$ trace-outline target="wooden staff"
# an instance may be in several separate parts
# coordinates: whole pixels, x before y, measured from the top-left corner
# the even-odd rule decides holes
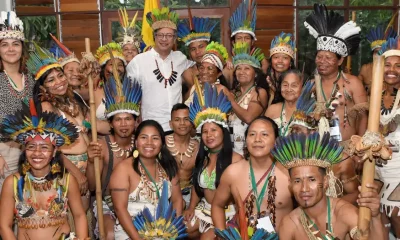
[[[99,228],[100,240],[105,239],[104,222],[103,217],[102,194],[99,165],[99,158],[95,156],[94,160],[95,174],[96,192],[97,214],[97,219]],[[91,127],[92,141],[97,143],[97,127],[96,120],[97,122],[96,115],[96,109],[94,97],[94,83],[90,73],[88,76],[89,98],[90,97],[89,103],[90,109]],[[86,53],[91,53],[90,46],[90,39],[85,37],[85,47]]]
[[[368,121],[368,131],[375,133],[379,132],[381,100],[382,98],[382,91],[384,71],[384,57],[377,55],[373,57],[373,75],[371,87],[370,102]],[[366,207],[360,207],[359,209],[358,228],[360,232],[360,240],[368,240],[370,222],[371,218],[371,210]],[[362,183],[361,192],[367,192],[371,190],[366,187],[366,184],[371,184],[374,182],[375,168],[375,160],[371,161],[367,159],[364,163],[362,177]]]
[[[350,56],[347,57],[346,68],[349,74],[351,74],[351,65],[352,57]],[[352,14],[352,21],[355,22],[356,20],[356,11],[353,11]]]

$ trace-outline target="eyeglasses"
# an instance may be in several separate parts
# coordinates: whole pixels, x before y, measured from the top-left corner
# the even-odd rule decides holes
[[[173,34],[155,34],[156,38],[161,40],[165,38],[168,40],[170,40],[176,36]]]

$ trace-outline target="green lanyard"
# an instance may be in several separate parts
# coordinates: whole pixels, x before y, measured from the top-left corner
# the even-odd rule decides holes
[[[330,199],[329,197],[325,197],[327,198],[327,228],[329,232],[328,235],[329,233],[333,234],[332,228],[331,225],[331,210]],[[316,232],[320,232],[324,240],[332,240],[326,234],[322,234],[319,229],[317,225],[311,220],[307,214],[303,211],[307,219],[311,224],[309,224],[317,230]]]
[[[269,178],[275,166],[275,164],[274,162],[268,170],[269,172],[267,177],[261,190],[260,194],[258,194],[257,185],[255,178],[254,169],[253,171],[251,160],[249,159],[250,168],[251,178],[252,190],[256,198],[256,204],[258,213],[262,212],[261,211],[261,207],[262,203],[266,190],[267,184],[268,186]]]
[[[151,181],[154,185],[155,186],[158,199],[162,198],[160,196],[160,192],[156,182],[152,177],[146,167],[139,158],[139,161],[142,166],[144,169],[146,173],[150,179]],[[157,162],[156,164],[158,164]]]
[[[242,100],[245,95],[246,97],[246,94],[252,90],[255,86],[256,85],[252,85],[251,87],[247,89],[245,93],[240,96],[240,98],[238,97],[235,98],[236,102],[238,102],[238,103]]]
[[[334,83],[331,93],[331,95],[328,103],[327,100],[327,99],[325,94],[323,90],[322,83],[320,85],[321,90],[325,103],[326,107],[329,107],[330,104],[333,96],[332,96],[336,89],[337,84],[339,79],[340,79],[340,73],[339,71],[337,78]]]

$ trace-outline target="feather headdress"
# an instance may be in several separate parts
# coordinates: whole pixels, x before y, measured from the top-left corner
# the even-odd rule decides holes
[[[238,33],[246,33],[251,35],[254,39],[255,40],[257,40],[255,35],[256,21],[256,14],[257,10],[256,1],[254,0],[243,0],[243,1],[234,12],[229,21],[230,26],[231,30],[231,37],[233,37]]]
[[[399,43],[400,39],[398,36],[395,38],[389,38],[382,46],[382,47],[378,53],[378,54],[382,55],[386,58],[392,56],[400,56],[400,45]]]
[[[33,99],[30,99],[29,105],[23,104],[22,110],[18,110],[14,114],[6,116],[0,126],[0,131],[1,135],[18,142],[24,145],[28,142],[34,140],[44,140],[49,142],[58,147],[71,144],[78,138],[77,128],[65,118],[55,113],[49,112],[37,112]]]
[[[134,219],[133,223],[139,234],[141,238],[148,240],[153,239],[185,239],[188,235],[186,232],[186,226],[184,222],[183,216],[176,216],[176,212],[173,208],[173,204],[168,201],[168,185],[167,181],[163,181],[163,188],[161,199],[159,200],[155,216],[151,212],[146,206]]]
[[[52,53],[51,53],[46,49],[42,48],[35,42],[33,42],[34,49],[35,50],[29,53],[29,58],[26,63],[26,65],[30,73],[31,73],[35,76],[35,80],[39,80],[39,79],[43,74],[52,69],[57,68],[62,68],[62,67],[57,61],[54,57]]]
[[[261,63],[260,63],[265,57],[260,48],[252,48],[251,50],[251,46],[246,42],[236,42],[233,47],[233,63],[235,67],[242,64],[249,65],[250,65],[255,68],[261,68]]]
[[[393,29],[393,27],[389,27],[384,30],[384,28],[382,25],[378,25],[378,26],[370,30],[370,31],[366,36],[367,40],[370,42],[371,50],[372,51],[373,51],[377,48],[379,48],[390,38],[396,38],[397,34]]]
[[[343,147],[339,145],[339,142],[331,138],[328,132],[325,133],[320,140],[320,133],[315,132],[306,137],[304,134],[292,134],[285,137],[279,137],[276,142],[274,148],[271,152],[275,159],[281,163],[285,168],[289,169],[301,166],[315,166],[324,168],[328,168],[337,163],[341,160],[342,156]]]
[[[111,42],[98,48],[96,52],[96,57],[100,65],[102,66],[107,63],[107,61],[111,59],[111,56],[109,50],[110,48],[114,57],[119,59],[123,61],[126,66],[126,61],[123,55],[121,46],[117,43],[113,42]]]
[[[74,53],[72,52],[64,45],[54,36],[50,33],[50,35],[53,40],[51,44],[51,46],[49,50],[58,60],[58,62],[63,68],[67,63],[74,62],[80,63],[80,62]]]
[[[312,91],[314,86],[314,82],[310,81],[308,81],[304,87],[303,86],[302,92],[298,99],[296,103],[296,109],[293,113],[292,118],[290,122],[289,127],[295,125],[300,125],[305,127],[309,129],[315,129],[317,126],[317,121],[310,115],[312,114],[314,110],[316,105],[316,101],[314,97],[312,97]]]
[[[211,19],[209,18],[192,17],[190,6],[188,6],[189,18],[184,20],[178,24],[178,28],[177,35],[179,39],[185,43],[185,46],[189,46],[193,42],[200,41],[204,41],[209,42],[211,38],[211,34],[218,22],[213,23]]]
[[[122,9],[119,9],[118,13],[119,15],[119,21],[121,25],[123,30],[121,30],[123,31],[118,33],[118,37],[116,40],[121,46],[122,47],[127,44],[133,44],[137,49],[140,54],[141,48],[141,35],[137,28],[136,24],[136,20],[138,13],[137,11],[136,13],[131,21],[129,21],[129,17],[127,12],[125,8]]]
[[[338,54],[343,57],[355,54],[358,48],[360,40],[360,34],[361,28],[357,26],[355,22],[351,21],[345,23],[343,16],[336,12],[332,11],[329,12],[324,4],[314,4],[314,12],[309,15],[304,23],[305,26],[313,37],[317,39],[317,50],[329,51]]]
[[[274,36],[276,37],[271,41],[270,52],[270,56],[271,56],[277,53],[283,53],[293,58],[296,50],[295,47],[295,42],[292,34],[288,33],[281,32],[278,36]]]
[[[213,41],[214,42],[209,43],[206,48],[206,52],[201,61],[202,62],[208,62],[215,65],[216,67],[222,71],[226,63],[226,61],[228,57],[228,53],[226,48],[221,44]]]
[[[162,28],[170,28],[176,30],[177,28],[177,24],[179,17],[179,16],[176,12],[172,11],[167,7],[160,8],[162,9],[156,8],[151,11],[153,12],[149,12],[146,16],[147,21],[154,31]]]
[[[218,93],[217,88],[213,87],[208,83],[204,83],[204,87],[202,93],[200,92],[200,88],[196,88],[196,91],[193,98],[193,101],[190,105],[189,111],[190,115],[190,120],[194,123],[196,130],[200,131],[203,124],[207,122],[213,122],[218,124],[228,129],[227,120],[227,114],[231,107],[231,103],[223,92]],[[200,101],[203,95],[204,102]]]
[[[5,39],[15,39],[23,41],[25,40],[24,34],[23,23],[17,16],[15,12],[11,11],[5,12],[7,11],[1,11],[0,18],[0,40]]]

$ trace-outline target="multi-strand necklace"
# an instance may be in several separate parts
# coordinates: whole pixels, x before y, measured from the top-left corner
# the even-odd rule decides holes
[[[175,141],[173,135],[169,135],[168,137],[167,135],[167,142],[166,144],[168,148],[170,148],[171,155],[175,157],[176,156],[180,155],[180,163],[182,166],[183,162],[183,157],[184,155],[189,158],[191,158],[193,155],[195,145],[195,141],[197,140],[191,138],[189,142],[189,144],[185,152],[181,152],[176,148]]]
[[[127,150],[123,149],[119,146],[117,142],[109,142],[110,146],[112,152],[116,153],[118,157],[122,157],[129,158],[131,156],[133,148],[134,148],[134,137],[132,136],[131,140],[131,144],[129,148]]]
[[[394,106],[396,99],[396,97],[393,97],[393,100],[389,108],[386,108],[384,103],[384,99],[382,96],[381,103],[381,115],[385,115],[389,114],[392,110]],[[398,89],[394,89],[394,93],[392,95],[396,96],[397,94]]]

